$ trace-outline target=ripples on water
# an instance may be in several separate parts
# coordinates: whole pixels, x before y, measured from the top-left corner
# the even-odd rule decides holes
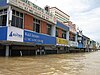
[[[63,54],[49,55],[39,56],[21,57],[8,57],[10,58],[4,57],[0,57],[0,75],[100,75],[100,51],[96,51],[98,52],[84,53],[79,53]]]

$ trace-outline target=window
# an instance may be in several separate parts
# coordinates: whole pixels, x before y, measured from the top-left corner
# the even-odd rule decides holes
[[[62,38],[66,39],[66,31],[62,31]]]
[[[47,34],[50,35],[51,35],[51,25],[49,24],[47,24]]]
[[[74,34],[72,41],[75,41],[75,36]]]
[[[6,26],[7,16],[7,9],[2,9],[4,10],[0,10],[0,26]]]
[[[56,37],[58,37],[58,28],[56,28]]]
[[[33,27],[34,31],[35,31],[39,33],[40,31],[40,20],[39,20],[35,18],[33,19],[34,21],[34,29]]]
[[[0,17],[0,26],[6,26],[7,15],[3,15],[1,16]]]
[[[13,10],[12,13],[12,21],[11,26],[14,26],[19,28],[23,28],[23,13],[21,13],[17,11]]]
[[[75,34],[70,33],[69,41],[70,40],[71,41],[75,41]]]

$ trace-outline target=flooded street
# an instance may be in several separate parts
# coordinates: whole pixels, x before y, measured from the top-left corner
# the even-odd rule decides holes
[[[79,53],[63,54],[47,55],[42,56],[38,56],[22,57],[8,57],[10,58],[4,57],[0,57],[0,75],[100,75],[100,51],[96,51],[98,52],[84,53]]]

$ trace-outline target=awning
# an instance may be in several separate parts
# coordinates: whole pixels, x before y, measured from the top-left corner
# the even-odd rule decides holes
[[[3,45],[18,45],[31,46],[35,46],[35,44],[34,43],[26,42],[22,42],[10,41],[0,41],[0,44]]]

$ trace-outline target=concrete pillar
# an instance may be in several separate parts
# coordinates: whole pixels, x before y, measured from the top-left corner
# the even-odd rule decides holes
[[[45,50],[43,49],[41,50],[40,51],[40,55],[45,55]]]
[[[35,53],[37,56],[39,52],[40,54],[40,50],[38,48],[35,52]]]
[[[40,50],[40,55],[42,55],[42,50]]]
[[[78,38],[76,33],[75,38],[75,42],[77,42]]]
[[[5,56],[8,57],[9,55],[9,46],[6,46]]]
[[[35,55],[37,55],[37,49],[35,52]]]
[[[51,36],[55,37],[56,31],[56,25],[52,25],[51,32]]]
[[[12,14],[12,10],[10,5],[7,10],[7,19],[6,26],[11,26]]]
[[[20,56],[23,56],[22,51],[20,51]]]
[[[67,31],[66,34],[66,39],[69,40],[69,31]]]
[[[45,54],[45,49],[44,51],[44,56]]]

